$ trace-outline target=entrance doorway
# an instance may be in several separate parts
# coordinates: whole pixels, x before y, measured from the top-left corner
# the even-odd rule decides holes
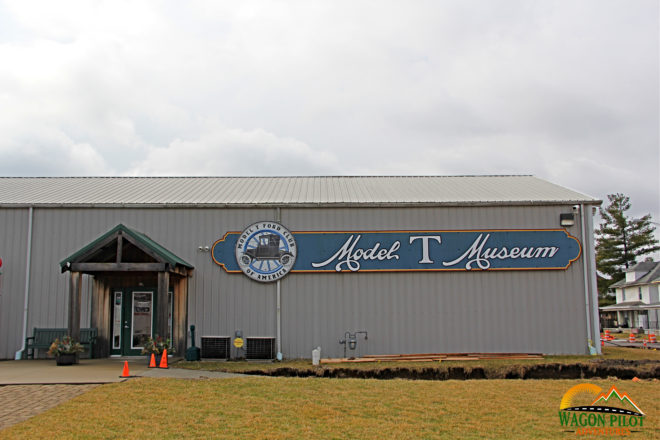
[[[131,356],[139,356],[146,340],[154,337],[157,321],[156,311],[158,306],[157,301],[156,289],[142,288],[113,289],[112,300],[112,312],[111,345],[110,350],[112,355]],[[173,311],[172,290],[168,294],[168,329],[166,338],[171,340]]]

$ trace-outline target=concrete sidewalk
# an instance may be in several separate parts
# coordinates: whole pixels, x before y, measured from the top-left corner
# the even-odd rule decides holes
[[[645,347],[643,342],[639,340],[633,343],[630,342],[626,339],[613,339],[615,340],[604,341],[605,346],[613,346],[631,348],[643,348]],[[660,349],[660,343],[651,343],[647,342],[646,347],[648,349]]]
[[[57,366],[54,359],[7,361],[0,361],[0,430],[30,418],[94,388],[100,384],[126,381],[131,379],[120,378],[123,369],[124,361],[128,361],[131,377],[175,378],[184,379],[213,379],[240,376],[236,374],[171,368],[167,369],[149,368],[145,357],[131,358],[82,359],[78,365],[66,366]],[[175,362],[180,358],[174,358],[169,363]]]
[[[154,377],[196,379],[224,378],[238,376],[237,374],[171,368],[167,369],[148,369],[146,357],[133,358],[81,359],[79,365],[65,366],[57,366],[54,359],[7,361],[0,362],[0,385],[93,384],[120,382],[128,379],[121,377],[124,361],[128,361],[131,376],[144,377]],[[170,361],[170,365],[179,359],[175,358]]]

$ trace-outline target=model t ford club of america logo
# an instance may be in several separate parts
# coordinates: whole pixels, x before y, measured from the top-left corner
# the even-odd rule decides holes
[[[235,249],[236,261],[242,272],[253,280],[264,282],[271,282],[282,278],[290,271],[295,262],[297,254],[297,247],[294,237],[288,229],[278,223],[270,221],[261,221],[248,226],[237,239]]]

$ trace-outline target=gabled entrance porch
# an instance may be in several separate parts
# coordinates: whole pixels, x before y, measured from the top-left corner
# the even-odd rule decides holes
[[[106,357],[112,354],[123,355],[139,355],[145,339],[149,337],[170,339],[179,354],[185,352],[187,337],[187,311],[188,279],[195,268],[144,234],[120,224],[64,260],[60,264],[62,272],[70,272],[68,326],[69,334],[75,339],[79,339],[80,331],[81,281],[83,273],[93,276],[91,325],[99,330],[95,350],[95,357]]]

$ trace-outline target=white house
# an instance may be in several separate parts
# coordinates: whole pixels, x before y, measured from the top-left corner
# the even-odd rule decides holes
[[[622,327],[632,327],[648,329],[659,329],[660,305],[659,291],[660,287],[660,262],[646,261],[635,265],[625,271],[625,279],[613,284],[609,287],[614,289],[616,294],[616,304],[599,308],[603,312],[616,312],[617,318],[615,325]]]

